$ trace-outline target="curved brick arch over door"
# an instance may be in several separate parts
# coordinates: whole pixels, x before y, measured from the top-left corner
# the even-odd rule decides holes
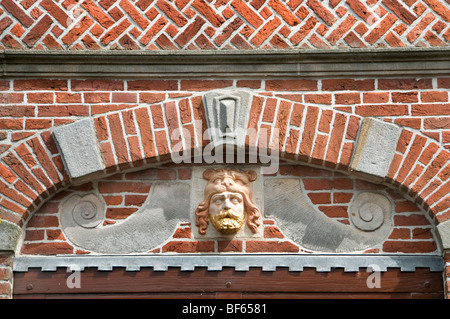
[[[99,174],[87,178],[96,178],[126,171],[130,168],[134,170],[170,161],[172,148],[180,140],[170,140],[171,133],[181,127],[187,129],[195,140],[207,127],[202,93],[190,94],[167,94],[141,93],[140,97],[148,102],[142,106],[137,105],[117,104],[115,111],[98,103],[91,108],[91,119],[94,130],[93,137],[99,145],[104,168]],[[356,153],[363,124],[371,119],[322,107],[296,102],[299,94],[282,94],[268,95],[253,93],[251,100],[251,107],[248,128],[279,129],[281,157],[290,160],[352,175],[351,165]],[[0,187],[0,214],[2,231],[2,250],[15,251],[21,238],[22,228],[40,206],[59,191],[78,182],[71,179],[53,134],[53,130],[45,130],[20,141],[1,156],[0,169],[2,176]],[[398,127],[401,132],[395,147],[394,156],[383,179],[383,183],[411,197],[426,210],[435,224],[442,244],[449,240],[445,232],[441,232],[440,225],[448,225],[449,211],[448,185],[450,153],[439,144],[417,131]],[[74,109],[66,108],[67,114],[76,114],[79,122],[88,116],[89,112],[82,112],[83,104]],[[2,295],[11,296],[12,276],[6,276],[6,287]],[[1,259],[4,268],[11,269],[13,258],[8,256]],[[53,105],[45,105],[41,111],[51,114],[62,111],[53,109]],[[96,81],[72,81],[71,85],[85,85]],[[302,86],[314,84],[314,80],[298,80]],[[211,83],[231,84],[225,81],[202,82],[202,87]],[[280,81],[266,81],[266,90]],[[117,98],[124,98],[125,92],[117,92]],[[43,82],[63,85],[66,81]],[[170,81],[156,81],[155,83],[170,85]],[[95,93],[89,98],[102,98],[101,94]],[[201,123],[202,128],[196,129],[196,123]],[[272,88],[275,92],[278,86]],[[64,97],[70,98],[70,93]],[[115,85],[119,82],[110,82]]]
[[[92,116],[105,169],[101,172],[101,176],[170,160],[172,147],[180,140],[170,140],[171,133],[178,128],[186,128],[194,139],[207,128],[207,123],[201,94],[188,97],[174,98],[145,106],[140,106]],[[351,165],[358,142],[358,137],[364,118],[359,116],[295,102],[292,95],[267,96],[254,94],[252,98],[250,116],[248,128],[257,128],[279,129],[279,146],[281,158],[292,160],[345,173],[352,173]],[[39,206],[57,192],[73,183],[64,165],[63,158],[50,131],[44,131],[38,135],[30,137],[2,156],[0,166],[3,178],[0,188],[1,219],[22,227]],[[386,185],[399,190],[424,208],[437,226],[450,218],[449,182],[450,172],[450,153],[432,139],[412,130],[401,128],[401,133],[395,148],[395,153],[386,175],[382,182]],[[202,123],[202,128],[195,127],[198,123]]]

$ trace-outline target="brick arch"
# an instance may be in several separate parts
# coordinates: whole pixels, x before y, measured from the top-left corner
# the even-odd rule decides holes
[[[194,140],[208,128],[201,94],[187,97],[173,98],[163,102],[116,111],[93,117],[92,122],[104,169],[88,178],[96,178],[110,174],[170,161],[172,148],[178,142],[169,138],[176,129],[183,128],[188,130]],[[366,118],[330,109],[295,102],[295,95],[280,95],[269,96],[253,94],[248,128],[258,128],[279,129],[280,158],[349,174],[360,174],[351,166],[358,146],[361,128]],[[40,205],[59,191],[78,182],[71,178],[63,159],[64,155],[58,147],[51,130],[32,137],[17,145],[1,157],[0,168],[2,175],[0,182],[0,218],[22,227]],[[399,128],[401,133],[395,146],[394,155],[385,176],[376,176],[378,182],[396,189],[423,207],[437,225],[450,219],[449,179],[450,175],[450,153],[432,139],[406,128]]]

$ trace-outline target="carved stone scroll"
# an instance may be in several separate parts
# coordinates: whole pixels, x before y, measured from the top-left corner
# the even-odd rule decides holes
[[[301,188],[301,180],[294,178],[275,178],[266,180],[264,189],[265,197],[265,216],[274,218],[285,235],[300,246],[318,252],[337,253],[359,251],[372,247],[382,242],[391,231],[392,227],[391,220],[392,205],[382,194],[368,193],[360,194],[352,206],[352,211],[357,211],[358,216],[354,215],[355,221],[359,217],[360,221],[354,222],[354,226],[345,225],[329,218],[314,209]]]
[[[98,253],[114,254],[140,253],[149,251],[162,243],[171,236],[179,223],[190,219],[188,210],[190,198],[190,185],[186,183],[174,182],[172,183],[155,183],[151,188],[150,194],[147,200],[139,210],[123,221],[114,225],[102,226],[106,208],[101,198],[96,194],[81,195],[75,194],[62,203],[60,208],[63,231],[67,238],[78,247]]]
[[[388,223],[391,215],[392,206],[388,198],[378,193],[368,192],[364,192],[357,195],[349,209],[350,220],[355,227],[364,231],[374,231],[383,226],[383,224]]]

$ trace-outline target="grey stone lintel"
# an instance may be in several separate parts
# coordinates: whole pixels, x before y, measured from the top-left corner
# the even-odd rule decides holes
[[[91,118],[85,118],[69,124],[55,128],[53,131],[53,135],[61,153],[64,161],[65,166],[71,178],[74,179],[89,175],[104,170],[104,165],[98,146],[98,142],[93,124]]]
[[[282,254],[262,254],[250,255],[246,254],[240,255],[235,254],[217,255],[210,254],[200,255],[184,255],[179,256],[175,255],[124,255],[120,256],[108,255],[86,256],[15,256],[13,271],[18,272],[26,272],[30,268],[39,268],[43,271],[55,271],[60,268],[83,270],[87,268],[94,268],[100,271],[111,271],[115,268],[124,268],[128,271],[138,271],[142,268],[151,268],[155,271],[167,271],[169,267],[176,267],[183,271],[193,271],[199,267],[205,267],[210,271],[221,271],[223,267],[231,267],[238,271],[248,271],[250,267],[262,268],[262,271],[275,271],[277,267],[288,267],[290,271],[301,271],[305,268],[315,268],[317,272],[328,272],[336,268],[343,268],[345,272],[358,272],[362,268],[371,268],[375,271],[385,272],[390,268],[396,268],[406,272],[413,271],[417,268],[427,268],[434,272],[441,272],[444,266],[442,257],[435,255],[304,255]]]
[[[7,252],[14,253],[18,245],[22,232],[21,228],[17,225],[7,221],[3,220],[0,223],[0,252]]]
[[[296,50],[291,49],[279,50],[246,50],[227,51],[223,50],[179,51],[112,50],[108,51],[58,51],[6,50],[0,51],[0,69],[2,78],[69,78],[77,77],[90,78],[179,78],[263,78],[358,77],[388,77],[407,76],[411,77],[446,76],[450,75],[450,51],[444,46],[443,48],[416,48],[370,49]]]

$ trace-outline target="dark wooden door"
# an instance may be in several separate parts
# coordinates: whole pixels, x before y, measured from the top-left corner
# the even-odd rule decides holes
[[[248,271],[236,271],[231,268],[225,268],[221,271],[209,271],[200,267],[193,271],[181,271],[177,268],[170,268],[166,271],[154,271],[150,268],[143,268],[139,271],[131,272],[119,267],[111,271],[99,271],[90,267],[79,273],[79,287],[69,288],[67,281],[71,273],[61,269],[54,271],[41,271],[37,269],[31,269],[27,272],[16,272],[14,278],[14,298],[136,298],[186,298],[190,299],[201,298],[218,299],[222,298],[233,299],[321,298],[443,298],[443,281],[441,272],[431,272],[427,269],[418,269],[414,272],[402,272],[398,269],[393,269],[380,273],[379,287],[370,288],[366,282],[371,274],[363,269],[359,272],[345,272],[341,269],[334,269],[329,272],[318,272],[314,269],[305,269],[300,272],[290,272],[285,267],[272,271],[263,271],[258,268],[252,268]]]

